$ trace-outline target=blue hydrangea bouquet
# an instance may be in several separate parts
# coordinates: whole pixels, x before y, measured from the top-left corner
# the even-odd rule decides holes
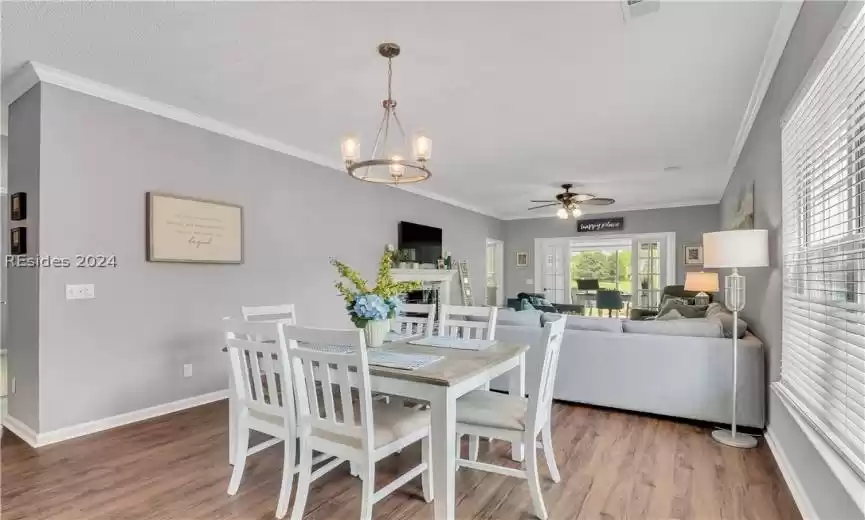
[[[380,346],[390,328],[390,320],[400,314],[401,295],[409,291],[418,290],[421,285],[417,282],[395,282],[391,274],[392,252],[385,251],[380,262],[375,287],[370,288],[367,282],[353,269],[339,260],[331,259],[331,263],[337,270],[340,276],[351,282],[355,288],[351,288],[342,281],[336,281],[335,286],[345,300],[347,311],[356,327],[365,329],[368,346]]]

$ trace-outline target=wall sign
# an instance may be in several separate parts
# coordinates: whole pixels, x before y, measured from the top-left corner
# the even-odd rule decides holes
[[[147,193],[147,260],[153,262],[232,263],[238,264],[243,262],[243,212],[240,206],[226,203],[155,193]]]
[[[610,218],[588,219],[577,220],[577,232],[595,232],[620,231],[624,229],[624,217],[614,217]]]

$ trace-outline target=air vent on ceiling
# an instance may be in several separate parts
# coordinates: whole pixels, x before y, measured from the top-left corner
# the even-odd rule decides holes
[[[653,13],[658,11],[660,7],[660,0],[622,0],[622,8],[625,19],[625,21],[638,17]]]

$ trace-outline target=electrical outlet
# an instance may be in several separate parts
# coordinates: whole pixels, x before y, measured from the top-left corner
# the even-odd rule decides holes
[[[187,378],[192,377],[192,364],[184,364],[183,367],[183,374],[184,378]]]
[[[66,300],[91,299],[95,298],[95,288],[93,284],[66,284]]]

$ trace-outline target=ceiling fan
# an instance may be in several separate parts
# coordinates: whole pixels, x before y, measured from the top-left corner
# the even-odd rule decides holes
[[[557,205],[561,206],[557,212],[557,216],[562,219],[566,219],[571,215],[578,217],[583,214],[580,208],[581,205],[590,205],[601,206],[613,204],[615,200],[611,198],[605,198],[599,197],[589,194],[571,192],[572,184],[562,184],[563,192],[556,195],[554,200],[533,200],[529,202],[544,204],[528,208],[528,210],[534,210]]]

